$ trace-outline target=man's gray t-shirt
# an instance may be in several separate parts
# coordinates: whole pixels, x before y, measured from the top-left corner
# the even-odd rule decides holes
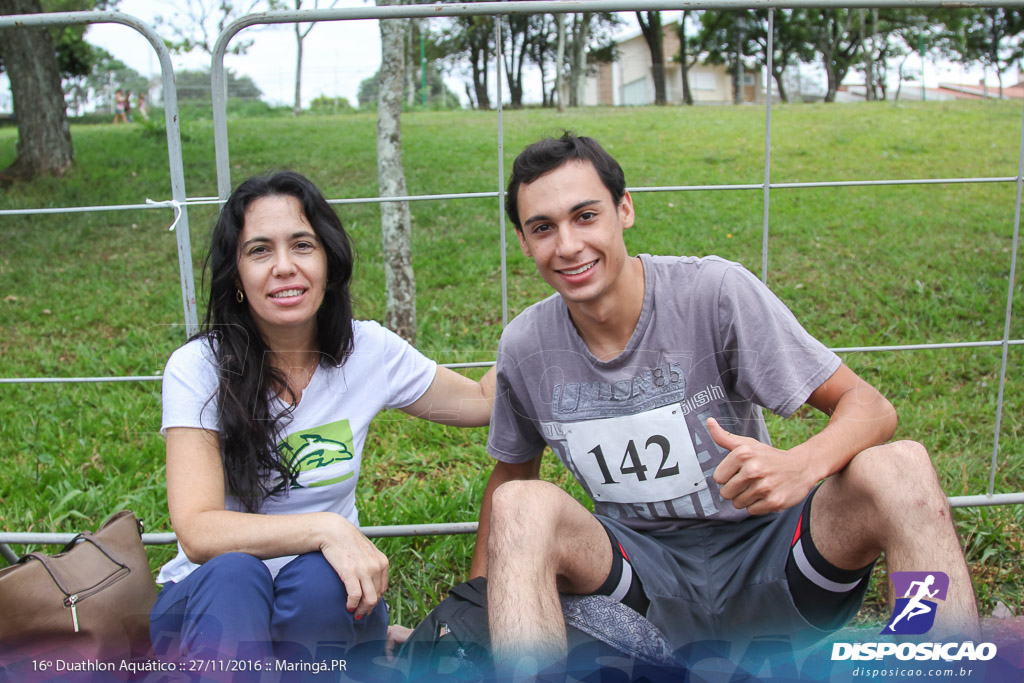
[[[727,452],[711,440],[705,421],[712,416],[728,431],[770,443],[761,406],[787,418],[840,366],[840,359],[804,330],[786,306],[760,281],[739,264],[716,258],[640,256],[646,282],[641,316],[624,352],[606,363],[593,356],[573,326],[566,305],[558,293],[534,305],[515,318],[503,332],[498,353],[496,399],[490,425],[488,452],[499,460],[512,463],[529,461],[549,445],[594,500],[595,512],[641,530],[669,530],[698,525],[707,520],[739,520],[749,515],[721,498],[712,474]]]

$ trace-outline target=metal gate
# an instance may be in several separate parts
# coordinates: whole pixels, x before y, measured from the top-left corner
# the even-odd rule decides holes
[[[644,0],[561,0],[545,2],[528,0],[521,2],[491,2],[263,12],[242,17],[225,28],[216,41],[211,67],[215,150],[219,202],[227,198],[231,189],[226,110],[226,84],[223,57],[232,38],[243,29],[259,24],[469,16],[498,16],[494,31],[500,32],[500,17],[525,14],[651,10],[754,9],[849,7],[848,3],[823,0],[798,1],[695,0],[691,2]],[[1000,347],[1001,361],[988,489],[984,494],[950,497],[952,507],[1024,504],[1024,492],[995,492],[994,487],[998,463],[1009,347],[1024,345],[1024,339],[1010,339],[1024,177],[1024,118],[1016,176],[930,179],[902,179],[773,183],[771,179],[772,80],[768,77],[765,107],[764,178],[762,183],[701,186],[679,185],[629,188],[631,193],[674,191],[761,191],[763,198],[761,279],[767,281],[769,270],[769,199],[772,191],[806,188],[981,183],[1016,183],[1015,218],[1007,230],[1012,236],[1003,338],[979,341],[833,348],[837,352],[888,352],[985,347]],[[128,205],[0,210],[0,217],[11,215],[173,208],[175,215],[180,279],[186,332],[189,337],[198,330],[195,289],[189,238],[188,205],[218,202],[210,198],[188,198],[186,192],[174,75],[165,42],[144,22],[119,12],[76,12],[0,17],[0,28],[97,23],[120,23],[142,33],[157,52],[161,68],[172,195],[171,200]],[[495,57],[498,86],[496,117],[497,174],[494,192],[462,193],[328,200],[334,204],[493,198],[499,222],[498,246],[501,261],[502,321],[507,324],[508,313],[505,215],[502,206],[505,180],[502,98],[501,39]],[[367,536],[379,537],[476,532],[476,523],[443,523],[364,527]],[[17,559],[7,543],[67,543],[73,534],[0,532],[0,555],[9,561]],[[33,377],[0,379],[0,384],[28,383],[160,381],[160,375],[115,377]],[[945,3],[932,0],[861,0],[855,7],[940,7]],[[168,544],[176,541],[172,532],[144,534],[145,544]],[[960,3],[970,7],[1024,6],[1024,0]],[[773,11],[769,16],[768,69],[771,74]],[[491,363],[453,363],[448,367],[472,367]]]

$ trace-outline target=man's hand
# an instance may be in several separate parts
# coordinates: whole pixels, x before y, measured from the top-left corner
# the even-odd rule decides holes
[[[721,487],[720,492],[723,498],[731,501],[737,509],[746,508],[751,515],[758,515],[783,510],[800,503],[817,481],[809,471],[806,460],[795,453],[780,450],[749,437],[735,435],[725,430],[711,417],[706,423],[713,441],[730,452],[714,471],[714,479]]]
[[[396,659],[395,650],[400,648],[408,639],[413,632],[410,628],[395,624],[388,626],[385,648],[385,654],[388,661],[392,662]]]

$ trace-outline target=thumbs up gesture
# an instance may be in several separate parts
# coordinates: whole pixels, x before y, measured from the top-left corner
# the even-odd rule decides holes
[[[711,439],[730,452],[714,471],[714,479],[719,484],[722,497],[731,501],[737,509],[746,508],[750,514],[756,515],[779,511],[790,507],[803,500],[816,482],[809,474],[806,459],[796,452],[777,449],[752,438],[733,434],[722,428],[713,417],[706,421]]]

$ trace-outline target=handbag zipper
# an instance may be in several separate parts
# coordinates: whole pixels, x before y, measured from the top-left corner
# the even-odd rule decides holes
[[[130,570],[126,567],[122,567],[99,584],[87,590],[74,594],[66,596],[63,601],[64,606],[71,609],[75,633],[80,633],[80,627],[77,612],[77,602],[104,589],[113,583],[130,574]]]
[[[77,613],[77,604],[79,597],[76,593],[65,598],[64,603],[65,607],[70,607],[72,614],[74,626],[74,630],[77,634],[80,631]]]

